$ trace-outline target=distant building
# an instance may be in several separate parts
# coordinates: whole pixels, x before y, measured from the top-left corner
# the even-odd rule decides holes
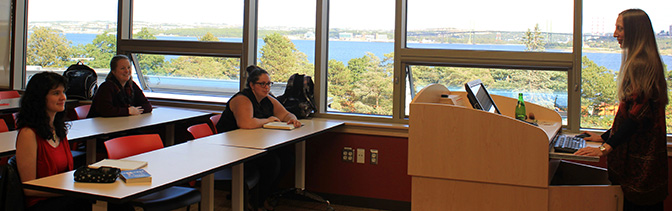
[[[339,39],[344,40],[349,40],[353,38],[353,33],[348,33],[342,32],[344,33],[339,33]]]
[[[388,38],[386,34],[376,34],[376,40],[385,41],[383,40],[388,40]]]
[[[376,39],[375,35],[365,35],[364,38],[366,41],[372,41]]]
[[[593,35],[603,35],[605,34],[605,30],[604,17],[593,17],[591,21],[590,29],[590,33]]]
[[[311,31],[309,31],[305,33],[304,36],[305,39],[314,39],[315,37],[315,33]]]

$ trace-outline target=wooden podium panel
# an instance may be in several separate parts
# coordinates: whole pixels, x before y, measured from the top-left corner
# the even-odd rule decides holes
[[[538,128],[511,118],[501,118],[500,115],[463,107],[428,103],[419,103],[411,106],[411,117],[409,123],[409,162],[408,171],[410,175],[429,177],[451,178],[463,180],[521,185],[525,186],[544,187],[548,185],[548,143],[545,132]]]
[[[546,210],[548,202],[548,189],[540,188],[502,185],[463,181],[438,179],[421,177],[412,177],[412,210]]]
[[[620,210],[623,198],[620,186],[612,186],[607,179],[605,169],[591,168],[574,163],[549,158],[551,140],[561,130],[562,122],[560,115],[552,110],[526,101],[526,111],[534,113],[539,125],[535,126],[512,118],[517,100],[512,98],[493,95],[492,98],[502,114],[497,114],[474,109],[470,105],[462,106],[439,103],[440,95],[448,90],[441,85],[430,85],[419,92],[410,105],[409,130],[409,156],[408,173],[412,178],[412,200],[411,205],[413,210]],[[467,101],[465,92],[453,92],[449,94],[462,96]],[[570,153],[564,157],[574,158]]]

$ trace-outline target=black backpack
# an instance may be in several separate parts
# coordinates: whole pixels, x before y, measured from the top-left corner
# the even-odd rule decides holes
[[[69,66],[63,74],[63,76],[67,78],[69,82],[68,87],[66,94],[68,99],[91,100],[96,91],[98,87],[97,80],[97,75],[95,71],[91,68],[80,61],[73,65]]]
[[[277,99],[287,110],[295,115],[299,119],[303,119],[308,117],[312,113],[316,110],[314,103],[314,84],[310,76],[306,76],[303,74],[294,73],[289,79],[286,86],[285,91],[283,95],[277,97]]]

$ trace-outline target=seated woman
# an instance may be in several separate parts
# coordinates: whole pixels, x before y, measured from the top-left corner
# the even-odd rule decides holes
[[[265,124],[269,122],[280,121],[292,124],[296,127],[300,127],[301,123],[294,114],[288,112],[280,102],[270,95],[270,88],[272,84],[270,76],[267,71],[257,66],[252,65],[247,68],[248,75],[247,82],[247,87],[240,92],[236,93],[229,101],[219,121],[216,126],[218,132],[225,132],[241,128],[246,129],[260,128]],[[269,210],[273,210],[265,199],[270,195],[279,182],[279,177],[283,171],[286,171],[293,163],[291,151],[281,148],[281,149],[270,151],[265,155],[249,162],[252,165],[244,165],[247,167],[258,166],[261,177],[258,187],[258,194],[255,206]]]
[[[91,107],[87,116],[88,118],[95,117],[110,117],[136,115],[144,113],[150,113],[152,110],[152,106],[138,85],[131,80],[131,66],[130,59],[124,55],[117,55],[112,58],[110,64],[110,73],[106,78],[105,82],[102,83],[94,96]]]
[[[66,96],[64,91],[67,86],[67,79],[60,75],[52,72],[42,72],[32,76],[28,83],[24,94],[20,102],[20,109],[17,122],[18,134],[16,142],[16,160],[21,181],[24,182],[64,172],[73,170],[73,159],[66,135],[68,127],[64,121]],[[27,210],[91,210],[91,203],[87,200],[73,198],[39,191],[24,189]]]

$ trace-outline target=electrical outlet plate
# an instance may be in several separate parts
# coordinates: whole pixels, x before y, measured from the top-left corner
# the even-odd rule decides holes
[[[342,151],[341,157],[342,155],[342,161],[346,162],[350,162],[350,163],[354,162],[354,152],[352,148],[350,147],[344,147]]]
[[[361,164],[365,163],[365,149],[361,148],[358,148],[357,151],[357,157],[356,162],[359,163],[363,163]]]
[[[370,149],[370,163],[374,165],[377,165],[379,160],[379,154],[377,149]]]

